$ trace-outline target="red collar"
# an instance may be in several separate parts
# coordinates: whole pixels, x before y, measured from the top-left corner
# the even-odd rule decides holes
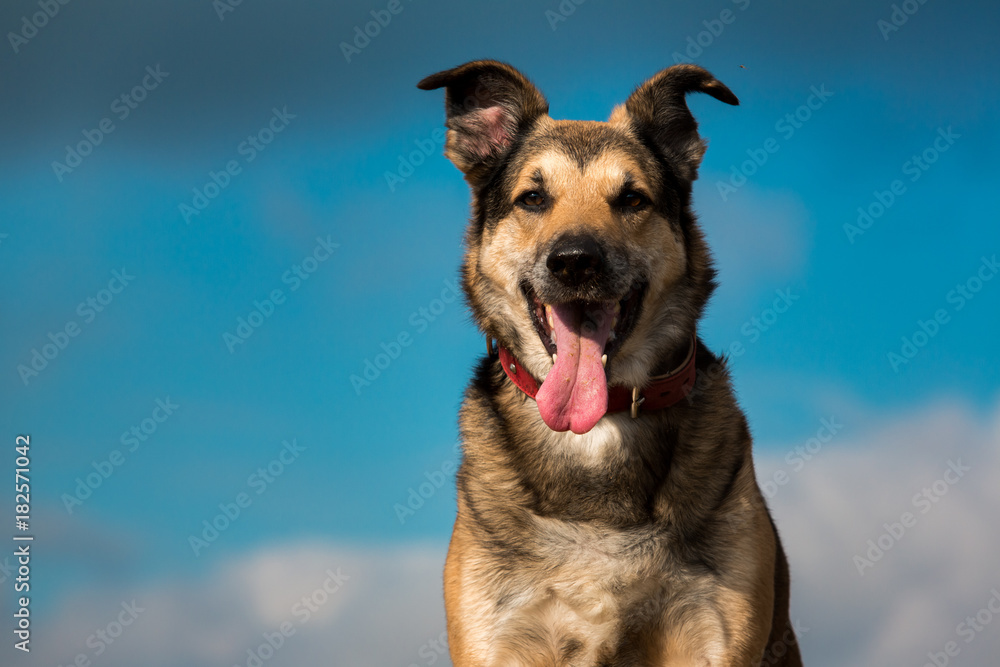
[[[667,374],[651,378],[650,384],[644,388],[620,386],[612,386],[608,388],[608,413],[630,410],[632,418],[637,418],[640,406],[654,410],[669,407],[677,403],[689,393],[694,385],[696,374],[696,337],[692,336],[691,346],[686,358],[677,369]],[[520,363],[507,348],[499,346],[499,356],[502,368],[510,380],[529,397],[535,398],[540,384]],[[490,353],[494,353],[492,342],[489,338],[486,345]]]

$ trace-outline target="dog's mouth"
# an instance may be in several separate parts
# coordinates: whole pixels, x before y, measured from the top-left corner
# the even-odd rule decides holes
[[[575,433],[584,433],[593,428],[607,410],[607,367],[632,331],[640,313],[645,284],[640,283],[633,286],[622,299],[609,301],[575,301],[545,304],[527,284],[523,287],[530,315],[543,346],[552,355],[553,365],[537,393],[536,398],[541,416],[549,427],[557,431],[571,430]]]
[[[593,302],[587,301],[575,301],[557,305],[562,308],[578,309],[581,319],[586,319],[599,328],[605,318],[610,317],[611,325],[603,352],[606,357],[605,364],[613,358],[635,326],[646,287],[645,283],[637,283],[618,301]],[[558,355],[558,344],[555,323],[555,313],[553,304],[545,304],[528,284],[524,284],[523,289],[532,321],[543,345],[550,355]]]

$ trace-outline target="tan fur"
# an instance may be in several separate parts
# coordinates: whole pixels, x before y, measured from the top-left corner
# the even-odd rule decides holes
[[[625,413],[606,414],[589,433],[553,432],[542,420],[537,406],[507,379],[495,358],[484,359],[459,414],[465,456],[458,477],[458,511],[445,569],[445,596],[451,657],[456,666],[629,666],[755,667],[778,641],[788,646],[781,659],[769,655],[766,665],[801,666],[788,615],[788,572],[780,544],[754,476],[749,431],[731,390],[725,364],[698,342],[696,389],[676,406],[631,417]],[[620,300],[632,284],[643,284],[642,310],[606,369],[609,385],[642,386],[683,359],[713,283],[709,251],[688,207],[690,188],[705,148],[682,98],[694,89],[735,105],[736,97],[698,66],[677,66],[654,76],[613,112],[608,123],[552,120],[545,99],[515,68],[493,61],[478,61],[426,78],[421,88],[447,87],[448,135],[446,153],[466,175],[475,194],[462,282],[478,324],[515,354],[528,372],[543,379],[554,364],[537,332],[523,286],[545,286],[545,253],[563,236],[582,233],[599,240],[608,251],[608,288]],[[644,192],[650,204],[633,213],[615,207],[623,189]],[[543,189],[545,206],[536,210],[517,205],[524,192]]]

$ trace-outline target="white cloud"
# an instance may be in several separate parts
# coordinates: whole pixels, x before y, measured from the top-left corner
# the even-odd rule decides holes
[[[263,548],[217,564],[211,571],[195,577],[153,582],[140,588],[92,588],[63,599],[54,618],[36,620],[36,632],[29,661],[6,645],[0,651],[0,665],[70,665],[79,653],[103,667],[226,667],[248,664],[248,652],[266,642],[263,633],[274,633],[284,623],[294,630],[269,657],[265,648],[262,665],[280,667],[308,665],[391,666],[423,665],[435,649],[425,645],[444,631],[442,576],[445,547],[420,545],[407,547],[352,549],[318,543],[301,543]],[[99,656],[95,655],[103,641],[86,642],[99,629],[115,624],[123,606],[134,601],[142,611]],[[302,603],[303,596],[311,599],[312,610]],[[443,657],[436,664],[448,664]]]
[[[852,665],[924,666],[928,652],[942,652],[950,640],[960,649],[950,665],[992,665],[1000,651],[1000,614],[976,634],[960,633],[958,625],[984,608],[1000,585],[1000,522],[1000,407],[983,417],[960,405],[938,404],[853,431],[850,422],[798,469],[781,455],[757,457],[758,476],[765,481],[780,469],[790,476],[770,501],[793,567],[793,616],[809,629],[802,637],[807,664],[813,667]],[[265,547],[217,562],[211,571],[129,587],[119,584],[81,591],[58,601],[58,613],[38,619],[35,648],[28,662],[13,654],[7,642],[0,655],[1,664],[69,665],[79,652],[94,659],[87,637],[115,620],[123,602],[134,600],[145,610],[93,664],[105,667],[224,667],[247,664],[247,652],[287,620],[297,630],[263,666],[343,665],[372,667],[450,664],[430,643],[444,630],[441,576],[445,545],[349,548],[323,543],[295,543]],[[916,522],[862,577],[852,559],[867,552],[867,539],[878,540],[885,523],[899,522],[903,512],[912,512]],[[970,467],[925,514],[913,502],[913,496],[943,477],[950,461]],[[328,569],[350,577],[304,621],[292,611],[302,598],[322,589]]]
[[[973,638],[955,633],[960,622],[982,609],[1000,586],[1000,523],[1000,405],[989,417],[979,417],[960,405],[938,404],[852,435],[849,424],[796,472],[798,464],[785,461],[785,455],[758,457],[758,476],[763,482],[781,469],[791,476],[770,501],[793,568],[793,615],[811,629],[803,639],[809,665],[925,665],[928,652],[941,652],[949,640],[958,643],[959,655],[950,661],[963,665],[993,664],[1000,651],[1000,615]],[[887,524],[899,537],[883,536],[883,545],[893,544],[872,567],[854,562],[855,555],[867,559],[868,539],[877,543]],[[971,468],[960,477],[949,470],[949,462]],[[910,527],[899,525],[905,512],[913,516]],[[928,488],[931,496],[913,498]]]

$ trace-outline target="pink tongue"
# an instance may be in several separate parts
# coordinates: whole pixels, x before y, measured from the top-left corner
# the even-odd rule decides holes
[[[576,435],[590,431],[606,412],[608,403],[606,374],[601,360],[609,336],[614,315],[613,302],[585,308],[581,304],[552,304],[554,330],[556,335],[557,359],[536,395],[536,401],[543,420],[554,431],[572,430]]]

